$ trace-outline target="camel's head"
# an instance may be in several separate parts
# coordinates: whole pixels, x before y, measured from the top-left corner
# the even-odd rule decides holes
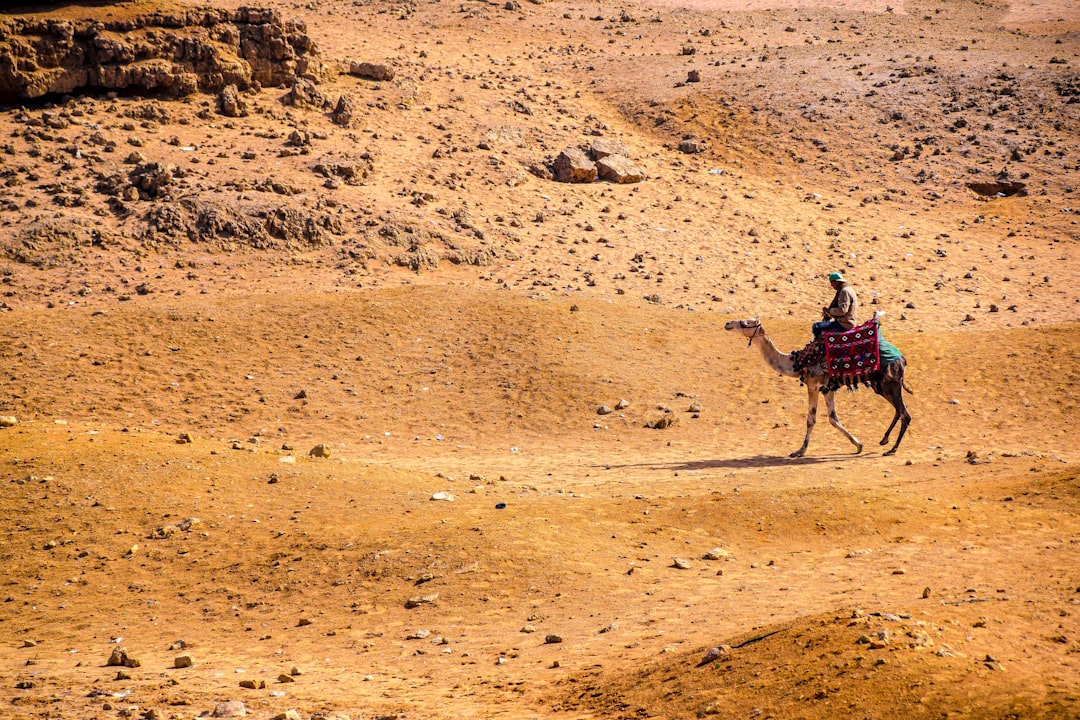
[[[738,332],[744,336],[750,338],[763,332],[760,321],[755,318],[740,320],[731,320],[725,323],[725,330]]]

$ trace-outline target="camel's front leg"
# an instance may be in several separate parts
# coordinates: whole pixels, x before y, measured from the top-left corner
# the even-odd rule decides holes
[[[801,447],[789,456],[793,458],[803,457],[807,449],[812,431],[816,423],[816,418],[818,403],[819,389],[819,385],[811,380],[807,380],[806,385],[808,392],[808,407],[806,423],[806,433]]]
[[[844,434],[850,442],[856,446],[856,454],[860,454],[863,448],[863,444],[843,427],[838,418],[835,407],[835,394],[832,392],[825,394],[826,404],[828,409],[829,419],[830,423]]]

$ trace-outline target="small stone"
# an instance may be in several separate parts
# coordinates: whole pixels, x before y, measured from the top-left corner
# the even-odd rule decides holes
[[[331,455],[331,451],[329,447],[324,444],[318,444],[309,451],[309,456],[319,458],[329,458]]]
[[[716,547],[708,551],[704,554],[704,559],[711,560],[726,560],[729,556],[728,551],[720,547]]]
[[[220,718],[242,717],[247,715],[247,709],[243,702],[238,700],[232,700],[224,702],[218,703],[212,713],[212,717]]]
[[[615,410],[622,410],[628,408],[631,402],[625,399],[621,399],[616,403]]]
[[[117,646],[113,649],[107,661],[106,666],[117,666],[133,668],[141,666],[141,664],[138,660],[130,656],[125,648]]]
[[[522,627],[520,632],[524,633],[529,634],[536,632],[536,627],[531,624],[527,624]]]
[[[21,647],[24,648],[32,648],[37,646],[37,643],[35,641],[28,639],[23,640]]]
[[[424,629],[418,629],[406,636],[407,640],[423,639],[427,639],[430,635],[430,630]]]
[[[194,666],[194,660],[192,655],[188,654],[183,654],[174,658],[174,668],[188,668]]]
[[[246,689],[263,689],[267,686],[264,680],[245,679],[239,682],[239,686]]]
[[[273,720],[302,720],[302,717],[298,711],[294,709],[290,709],[273,716]]]
[[[439,595],[438,593],[427,595],[410,597],[406,602],[405,606],[408,610],[428,604],[433,604],[438,599]]]
[[[545,637],[545,644],[555,644],[562,643],[563,639],[561,635],[555,634],[546,634]]]
[[[297,627],[302,627],[310,625],[314,622],[312,619],[306,617],[302,617],[298,620]]]
[[[6,428],[13,427],[19,424],[18,419],[14,416],[0,416],[0,428]]]
[[[391,66],[379,63],[363,62],[350,62],[350,75],[357,76],[377,81],[389,81],[393,79],[395,75],[395,70]]]
[[[702,660],[702,664],[713,662],[726,655],[730,652],[730,646],[722,645],[723,646],[713,647],[708,650]]]
[[[280,683],[292,683],[296,682],[295,678],[288,674],[283,673],[278,675],[277,680]]]
[[[188,444],[193,443],[194,437],[191,432],[183,432],[178,435],[176,442],[179,444]]]
[[[605,415],[610,414],[614,411],[610,407],[605,405],[601,405],[597,410],[597,415]]]
[[[672,567],[683,570],[691,569],[692,565],[689,561],[683,558],[676,557],[673,558]]]
[[[133,679],[131,675],[127,670],[121,670],[117,672],[115,680],[120,681]]]
[[[704,152],[708,147],[708,143],[702,140],[691,138],[680,140],[679,147],[679,151],[686,154],[694,154]]]
[[[457,500],[456,496],[449,492],[441,491],[434,493],[431,497],[431,501],[443,501],[452,502]]]

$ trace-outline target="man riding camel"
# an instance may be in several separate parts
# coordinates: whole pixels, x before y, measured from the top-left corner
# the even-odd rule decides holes
[[[849,283],[845,281],[841,272],[831,272],[828,277],[830,284],[836,292],[830,306],[822,308],[823,316],[823,321],[814,323],[812,329],[815,339],[820,339],[823,332],[850,330],[858,325],[857,313],[858,303],[856,293]]]

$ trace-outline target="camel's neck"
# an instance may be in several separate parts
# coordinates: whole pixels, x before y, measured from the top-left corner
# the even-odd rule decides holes
[[[752,338],[752,344],[758,348],[767,364],[773,369],[786,376],[796,376],[797,374],[794,368],[794,364],[790,355],[779,351],[768,336],[763,331]]]

